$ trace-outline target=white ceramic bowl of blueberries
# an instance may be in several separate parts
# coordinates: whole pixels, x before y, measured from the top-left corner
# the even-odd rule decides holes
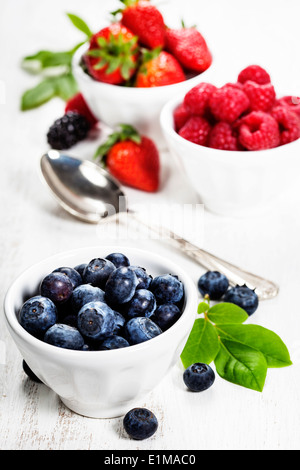
[[[42,382],[54,391],[68,408],[81,415],[97,418],[109,418],[123,415],[160,382],[178,361],[194,321],[197,302],[197,289],[187,273],[179,266],[156,254],[127,247],[100,246],[80,249],[51,257],[29,268],[15,280],[7,293],[4,304],[7,327],[29,370]]]

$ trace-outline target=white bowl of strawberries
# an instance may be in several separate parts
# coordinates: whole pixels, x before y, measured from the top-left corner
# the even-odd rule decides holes
[[[218,214],[229,216],[240,216],[259,213],[269,208],[275,197],[297,181],[300,168],[300,99],[292,96],[277,96],[268,72],[258,65],[251,65],[240,72],[236,83],[228,83],[219,88],[210,83],[202,82],[191,89],[187,93],[168,102],[164,107],[161,114],[161,125],[170,150],[185,172],[189,180],[207,209]]]
[[[162,135],[159,123],[159,115],[163,106],[169,99],[185,92],[201,80],[204,72],[211,68],[212,55],[204,38],[196,28],[183,28],[176,29],[168,28],[160,11],[149,1],[128,1],[123,2],[123,9],[119,11],[115,21],[103,28],[91,37],[89,42],[80,47],[74,55],[73,64],[73,72],[81,92],[94,115],[101,121],[110,127],[123,123],[130,124],[142,133],[154,139],[159,146],[162,142]]]

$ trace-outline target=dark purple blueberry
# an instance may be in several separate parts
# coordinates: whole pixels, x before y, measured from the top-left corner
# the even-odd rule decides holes
[[[78,350],[82,350],[84,346],[85,342],[83,338],[78,329],[72,326],[65,324],[61,324],[57,323],[47,330],[44,337],[45,342],[54,346],[66,349]]]
[[[66,275],[70,280],[72,282],[73,288],[74,289],[80,285],[81,283],[82,285],[82,279],[80,274],[79,273],[79,272],[72,268],[68,267],[61,267],[56,269],[52,272],[60,272]]]
[[[184,382],[188,389],[194,392],[198,392],[206,390],[212,386],[215,380],[215,374],[209,365],[201,363],[195,363],[190,366],[184,371],[183,378]]]
[[[108,350],[124,348],[125,347],[129,347],[130,345],[126,339],[120,336],[116,335],[114,335],[104,340],[99,349],[102,350]]]
[[[229,286],[229,282],[226,276],[220,272],[214,271],[208,271],[198,279],[198,288],[203,297],[207,294],[211,300],[219,300],[226,292]]]
[[[134,408],[128,412],[125,416],[123,420],[123,424],[124,428],[127,433],[132,439],[139,440],[143,440],[148,438],[152,436],[157,430],[158,426],[158,422],[156,416],[149,410],[145,408]]]
[[[57,319],[57,309],[54,303],[49,298],[38,295],[27,300],[23,305],[20,310],[19,317],[19,321],[22,327],[28,332],[34,336],[39,338],[43,336],[47,329],[56,323]]]
[[[138,279],[138,282],[137,289],[147,289],[149,288],[153,278],[147,272],[144,268],[137,266],[130,266],[130,270],[131,268],[135,273]]]
[[[105,291],[105,297],[107,301],[110,305],[121,305],[129,302],[133,298],[138,282],[137,278],[134,272],[127,267],[119,267],[121,268],[116,268],[110,276],[106,284]]]
[[[116,268],[121,267],[126,267],[130,266],[130,262],[127,256],[126,256],[122,253],[112,253],[105,257],[114,264]]]
[[[164,304],[159,306],[156,310],[154,314],[151,318],[163,331],[165,331],[169,328],[179,319],[181,315],[181,311],[176,304]]]
[[[224,301],[235,304],[242,308],[246,311],[249,316],[255,312],[258,307],[259,301],[258,297],[254,290],[250,289],[246,285],[242,286],[237,286],[232,288],[227,291],[224,297]]]
[[[177,278],[179,277],[169,274],[159,276],[155,277],[151,283],[150,289],[154,294],[158,303],[160,304],[171,303],[175,303],[180,302],[183,296],[184,292],[183,286],[182,282]]]
[[[128,318],[140,317],[144,316],[149,317],[153,314],[156,308],[156,300],[154,295],[151,291],[144,289],[138,289],[135,293],[129,304],[127,314]]]
[[[141,343],[149,340],[161,334],[162,330],[148,317],[136,317],[129,320],[125,325],[125,336],[129,343],[133,345]]]
[[[32,380],[37,383],[42,383],[42,382],[36,375],[28,365],[24,359],[22,362],[23,369],[26,375]]]
[[[41,295],[47,297],[53,301],[57,305],[67,302],[71,296],[73,291],[73,285],[70,279],[64,274],[59,272],[55,272],[48,275],[44,278],[41,284]]]
[[[90,302],[82,307],[78,314],[78,328],[83,337],[87,340],[96,341],[102,341],[106,338],[113,335],[116,327],[116,320],[114,311],[106,304],[102,302]]]
[[[118,335],[119,334],[122,332],[126,321],[125,318],[120,312],[114,311],[115,317],[115,322],[116,326],[114,332],[114,334]]]
[[[83,264],[80,264],[74,267],[75,270],[80,274],[81,278],[83,277],[83,273],[85,268],[86,268],[87,264],[85,263],[81,263]]]
[[[93,286],[90,284],[82,284],[75,289],[74,290],[71,299],[71,304],[73,312],[78,313],[83,306],[88,303],[94,301],[99,301],[103,302],[105,295],[104,291],[98,287]]]
[[[84,270],[83,275],[83,280],[84,284],[91,284],[102,289],[104,289],[107,281],[110,275],[116,268],[113,263],[106,259],[100,258],[96,258],[91,260],[88,264]]]

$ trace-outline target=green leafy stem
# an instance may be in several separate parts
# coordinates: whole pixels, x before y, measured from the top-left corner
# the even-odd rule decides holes
[[[268,368],[280,368],[292,365],[288,349],[277,334],[261,326],[252,324],[243,324],[249,318],[247,313],[237,305],[225,302],[210,306],[208,297],[206,301],[201,302],[198,307],[199,318],[196,318],[192,329],[181,355],[181,360],[185,368],[197,362],[209,364],[214,361],[216,371],[220,377],[232,383],[257,391],[262,392],[265,382]]]
[[[34,54],[24,57],[22,61],[22,68],[32,74],[40,76],[38,84],[23,93],[21,100],[21,111],[27,111],[39,107],[55,97],[59,97],[65,101],[73,97],[78,91],[78,85],[72,73],[72,62],[73,56],[79,47],[89,40],[93,33],[85,22],[85,21],[76,15],[67,12],[67,15],[73,25],[85,35],[85,40],[76,45],[70,50],[57,52],[48,50],[41,50]]]

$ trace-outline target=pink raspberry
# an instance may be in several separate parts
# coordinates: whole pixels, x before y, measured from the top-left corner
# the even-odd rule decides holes
[[[184,104],[186,108],[191,114],[198,115],[204,115],[207,109],[209,99],[212,94],[217,88],[213,84],[203,82],[197,85],[187,92],[184,99]]]
[[[243,90],[248,97],[250,101],[250,111],[262,111],[266,112],[270,110],[274,104],[276,95],[273,85],[269,83],[262,85],[257,84],[253,81],[246,81],[243,86]]]
[[[242,146],[240,145],[238,140],[237,135],[232,127],[229,123],[223,122],[218,122],[212,129],[209,136],[208,143],[208,147],[223,150],[229,150],[233,151],[242,150]]]
[[[281,105],[285,105],[291,108],[292,111],[296,113],[299,117],[300,119],[300,98],[295,96],[285,96],[277,100],[277,104]]]
[[[240,117],[242,113],[248,110],[250,102],[246,94],[241,90],[235,87],[226,85],[213,92],[209,101],[209,106],[211,111],[213,115],[217,120],[232,123]]]
[[[242,70],[238,76],[238,82],[240,83],[244,83],[249,80],[261,85],[266,84],[271,82],[270,75],[261,67],[257,65],[251,65]]]
[[[239,141],[247,150],[262,150],[277,147],[280,143],[280,135],[278,123],[276,121],[271,115],[261,111],[254,111],[243,117],[243,118],[239,127]]]
[[[279,126],[280,134],[280,141],[281,145],[283,145],[296,140],[300,137],[300,120],[294,112],[290,110],[290,107],[282,105],[284,106],[277,106],[271,111],[271,115],[275,118]]]
[[[185,139],[197,144],[205,146],[207,143],[208,138],[211,128],[211,126],[208,121],[204,118],[200,116],[192,116],[179,131],[179,135]]]
[[[178,132],[183,126],[191,116],[190,115],[183,103],[180,103],[182,104],[178,105],[173,114],[175,130]]]

